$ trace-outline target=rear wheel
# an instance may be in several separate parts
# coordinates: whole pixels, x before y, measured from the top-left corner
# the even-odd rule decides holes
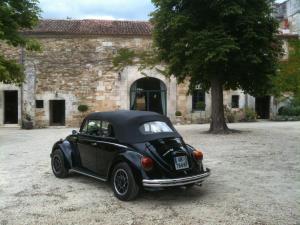
[[[64,156],[61,150],[57,149],[53,152],[52,156],[51,161],[52,170],[55,176],[59,178],[64,178],[68,176],[68,168],[64,159]]]
[[[193,183],[185,185],[186,189],[190,189],[194,187],[195,185],[195,183]]]
[[[128,201],[133,199],[137,196],[139,192],[139,188],[138,184],[137,184],[131,169],[127,163],[120,163],[115,166],[115,167],[112,173],[111,182],[114,193],[117,198],[123,201]]]

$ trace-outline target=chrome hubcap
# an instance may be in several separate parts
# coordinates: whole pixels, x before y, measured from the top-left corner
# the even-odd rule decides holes
[[[54,156],[53,159],[53,169],[55,173],[59,173],[61,169],[61,161],[59,157],[58,156]]]
[[[125,170],[123,169],[119,169],[115,172],[114,179],[114,187],[116,191],[119,195],[125,195],[127,193],[128,189],[128,176]]]

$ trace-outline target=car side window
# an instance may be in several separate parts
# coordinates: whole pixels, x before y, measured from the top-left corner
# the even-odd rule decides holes
[[[108,121],[102,121],[101,132],[101,136],[104,137],[115,137],[113,127]]]
[[[82,127],[80,132],[84,134],[88,133],[87,132],[87,128],[88,122],[89,121],[85,120],[84,125]]]
[[[100,136],[101,128],[101,121],[97,120],[90,120],[86,122],[82,130],[82,133],[93,136]]]

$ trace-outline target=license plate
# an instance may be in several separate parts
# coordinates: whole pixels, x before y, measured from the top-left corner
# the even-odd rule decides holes
[[[188,156],[178,156],[174,158],[175,165],[175,169],[178,170],[189,168],[187,157]]]

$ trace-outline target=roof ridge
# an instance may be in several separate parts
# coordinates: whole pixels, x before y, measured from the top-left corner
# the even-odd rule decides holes
[[[144,20],[120,20],[122,19],[118,20],[117,19],[115,20],[99,19],[39,19],[39,21],[77,21],[75,22],[82,21],[91,21],[112,22],[126,22],[143,23],[151,23],[150,21]]]
[[[61,19],[43,19],[31,30],[24,30],[23,33],[28,34],[33,34],[37,35],[44,34],[67,35],[127,35],[146,36],[150,36],[153,28],[152,24],[148,21],[141,21],[119,20],[114,20],[92,19],[75,20]]]

